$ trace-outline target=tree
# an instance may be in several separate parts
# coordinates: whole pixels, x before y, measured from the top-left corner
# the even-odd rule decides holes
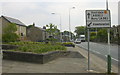
[[[18,37],[19,36],[15,33],[17,30],[16,24],[12,23],[9,23],[11,24],[7,24],[9,25],[3,29],[4,34],[3,32],[2,37],[2,41],[5,42],[13,42],[17,41]]]
[[[47,29],[46,30],[50,35],[48,40],[52,42],[50,43],[54,43],[54,42],[58,40],[53,37],[60,35],[58,34],[60,34],[60,30],[58,30],[56,25],[54,25],[51,23],[48,25],[46,25]]]
[[[79,36],[80,35],[84,35],[86,33],[86,29],[85,26],[77,26],[76,28],[75,26],[75,31],[74,32]]]
[[[101,28],[98,32],[98,33],[97,37],[100,42],[107,42],[107,29],[105,28]]]
[[[90,41],[96,41],[97,39],[96,32],[90,32]]]
[[[48,25],[46,25],[47,29],[45,30],[49,33],[50,33],[51,36],[55,35],[55,33],[58,29],[57,30],[57,26],[56,26],[51,23]]]

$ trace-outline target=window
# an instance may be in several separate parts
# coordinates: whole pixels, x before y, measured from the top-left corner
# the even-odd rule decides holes
[[[21,33],[21,36],[23,36],[23,33]]]

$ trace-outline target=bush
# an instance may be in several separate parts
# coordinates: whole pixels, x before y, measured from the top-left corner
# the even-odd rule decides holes
[[[18,37],[19,36],[15,33],[17,30],[16,24],[12,23],[9,23],[8,26],[7,26],[3,29],[2,40],[4,42],[12,42],[17,41]]]
[[[63,46],[59,44],[53,45],[49,43],[48,44],[37,42],[11,42],[7,44],[17,45],[21,46],[19,48],[14,50],[15,51],[28,52],[39,53],[43,53],[51,51],[62,50],[66,50],[66,47]]]
[[[63,43],[61,44],[63,45],[75,45],[71,42],[65,42]]]
[[[5,33],[7,34],[3,34],[2,39],[3,37],[2,41],[5,42],[14,42],[18,39],[18,35],[15,33]]]

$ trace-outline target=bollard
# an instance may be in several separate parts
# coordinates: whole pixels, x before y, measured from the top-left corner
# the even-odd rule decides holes
[[[109,55],[107,56],[108,60],[108,66],[107,73],[110,74],[111,74],[111,56]]]

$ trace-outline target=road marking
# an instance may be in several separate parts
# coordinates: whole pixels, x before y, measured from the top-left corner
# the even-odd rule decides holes
[[[96,51],[96,53],[101,54],[101,53]]]
[[[98,54],[102,54],[100,52],[94,51],[92,51]]]
[[[118,60],[114,58],[110,58],[118,62],[120,60]]]
[[[104,56],[107,57],[107,55]]]
[[[118,62],[119,60],[116,59],[112,57],[110,58]],[[107,57],[107,55],[104,56]]]

